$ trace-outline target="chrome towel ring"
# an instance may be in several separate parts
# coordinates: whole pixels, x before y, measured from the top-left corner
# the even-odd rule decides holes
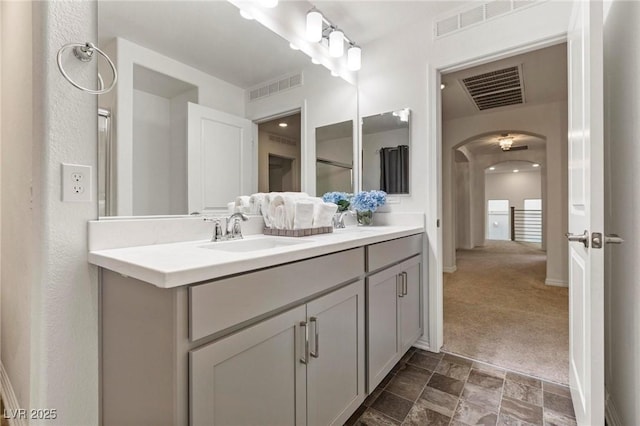
[[[57,64],[59,69],[62,74],[72,85],[81,90],[89,93],[98,95],[107,93],[114,88],[118,77],[116,67],[109,57],[101,50],[91,42],[83,43],[70,43],[61,47],[57,55]],[[111,68],[113,76],[113,80],[110,86],[105,89],[102,77],[98,74],[99,89],[95,90],[83,87],[71,79],[71,77],[64,71],[62,64],[62,53],[69,48],[73,48],[74,57],[83,62],[88,62],[92,60],[95,52],[97,52],[107,61]]]

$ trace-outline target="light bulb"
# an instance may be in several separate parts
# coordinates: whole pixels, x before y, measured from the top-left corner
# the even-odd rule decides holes
[[[351,46],[347,52],[347,66],[350,71],[357,71],[361,69],[361,48],[357,46]]]
[[[329,38],[329,50],[330,56],[335,57],[341,57],[344,53],[344,33],[339,30],[335,30],[330,33]]]
[[[322,39],[323,19],[322,15],[318,10],[313,10],[307,13],[306,28],[306,37],[308,41],[313,42],[318,42]]]

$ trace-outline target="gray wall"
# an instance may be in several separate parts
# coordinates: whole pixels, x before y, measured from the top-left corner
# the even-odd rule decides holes
[[[626,240],[623,246],[605,246],[605,332],[606,340],[605,363],[605,380],[610,399],[607,405],[607,412],[610,426],[640,424],[640,320],[638,312],[640,305],[639,267],[640,251],[640,228],[637,221],[640,216],[640,177],[637,170],[640,159],[640,146],[638,142],[640,108],[638,78],[640,74],[640,2],[614,1],[605,23],[604,67],[605,83],[605,228],[606,233],[618,233]]]

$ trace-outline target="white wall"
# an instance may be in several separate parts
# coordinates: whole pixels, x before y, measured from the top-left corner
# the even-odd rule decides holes
[[[622,246],[605,245],[605,332],[606,342],[605,363],[606,367],[605,382],[610,398],[607,408],[609,424],[615,426],[640,424],[640,289],[638,277],[640,273],[640,228],[637,221],[640,216],[640,175],[637,168],[640,163],[640,147],[638,143],[640,106],[638,77],[640,73],[640,2],[613,1],[604,27],[605,125],[605,233],[619,233],[626,240]]]
[[[98,270],[87,262],[87,221],[97,218],[96,185],[97,145],[97,99],[72,87],[61,75],[55,63],[56,54],[62,45],[71,41],[96,40],[97,17],[95,2],[33,2],[33,60],[34,104],[33,153],[33,203],[31,227],[34,237],[36,255],[27,268],[20,270],[20,277],[34,273],[30,314],[32,327],[30,352],[30,371],[15,370],[15,377],[29,377],[32,408],[57,408],[59,417],[46,423],[50,425],[95,425],[99,423],[98,300]],[[92,185],[93,202],[88,203],[62,203],[61,198],[61,162],[83,164],[93,166]],[[70,55],[65,60],[68,71],[84,84],[96,85],[96,65],[79,62]],[[12,38],[12,44],[21,50],[25,47]],[[16,232],[29,236],[23,229]]]
[[[2,185],[1,204],[2,210],[0,214],[2,230],[0,260],[1,266],[1,331],[0,356],[21,408],[32,408],[34,388],[31,383],[33,367],[32,352],[38,345],[32,343],[37,334],[32,331],[38,321],[33,316],[32,307],[35,303],[34,284],[37,273],[33,225],[37,218],[33,212],[30,200],[33,153],[32,47],[32,7],[30,2],[0,2],[1,16],[0,34],[2,103],[0,168]]]
[[[509,200],[509,205],[518,209],[524,209],[524,199],[539,199],[542,197],[541,192],[541,174],[539,170],[533,171],[514,173],[485,173],[485,207],[487,201],[493,199],[504,199]]]

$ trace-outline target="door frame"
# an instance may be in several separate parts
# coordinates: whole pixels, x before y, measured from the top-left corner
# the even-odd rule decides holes
[[[425,303],[428,307],[425,314],[429,325],[428,334],[428,340],[420,340],[418,346],[438,353],[444,344],[443,330],[444,326],[443,279],[443,250],[442,211],[443,199],[442,176],[442,119],[441,74],[457,71],[499,60],[562,43],[567,43],[567,31],[558,34],[547,37],[533,39],[525,43],[508,49],[500,50],[484,55],[459,58],[455,61],[431,64],[427,66],[428,91],[427,96],[427,107],[429,112],[428,135],[428,140],[437,141],[429,147],[430,156],[426,199],[427,201],[425,230],[430,237],[428,245],[428,261],[429,267],[427,273],[428,291],[425,295]],[[436,200],[432,198],[436,193]]]

